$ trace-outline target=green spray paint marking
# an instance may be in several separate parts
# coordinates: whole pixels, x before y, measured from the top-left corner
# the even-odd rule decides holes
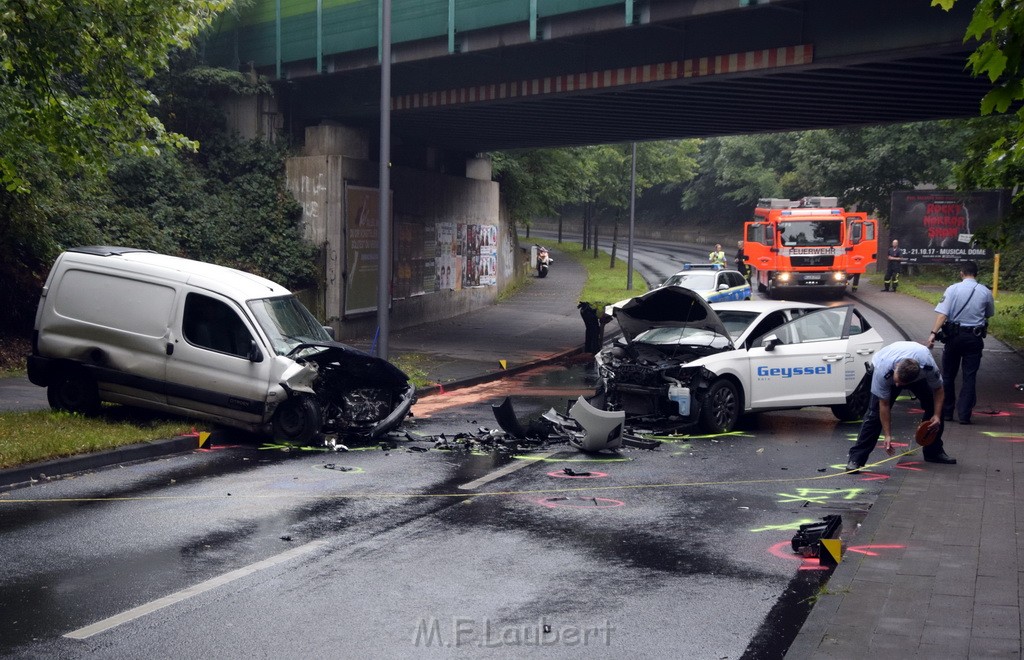
[[[777,500],[782,503],[801,502],[808,502],[825,503],[834,496],[840,496],[841,499],[848,500],[853,500],[865,490],[860,488],[838,489],[824,489],[796,488],[796,494],[778,493],[783,499]]]
[[[798,530],[801,525],[816,522],[812,519],[803,519],[790,524],[773,525],[752,529],[749,531],[756,533],[767,531],[777,531]]]

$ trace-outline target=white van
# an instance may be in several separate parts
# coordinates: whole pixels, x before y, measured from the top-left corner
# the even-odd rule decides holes
[[[376,437],[400,425],[414,401],[415,389],[403,372],[386,361],[332,340],[330,334],[288,290],[267,279],[225,267],[131,248],[98,246],[71,249],[59,255],[45,283],[36,316],[28,374],[32,384],[47,387],[48,402],[55,409],[93,415],[103,400],[199,418],[285,440],[307,442],[322,434]]]

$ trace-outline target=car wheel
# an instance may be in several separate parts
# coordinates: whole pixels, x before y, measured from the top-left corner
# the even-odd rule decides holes
[[[725,433],[731,431],[737,423],[740,413],[740,398],[735,385],[727,379],[719,379],[712,384],[705,398],[701,413],[701,421],[703,429],[709,433]]]
[[[50,384],[47,388],[47,400],[52,409],[90,416],[99,413],[100,403],[97,386],[94,380],[82,371],[77,370],[64,375],[58,380]]]
[[[323,413],[320,405],[314,398],[307,396],[289,398],[279,406],[273,418],[273,431],[275,440],[284,440],[300,443],[307,443],[313,440],[321,430],[323,423]]]
[[[831,406],[831,410],[836,418],[844,422],[862,419],[868,408],[870,401],[870,375],[866,374],[858,385],[848,397],[846,403]]]

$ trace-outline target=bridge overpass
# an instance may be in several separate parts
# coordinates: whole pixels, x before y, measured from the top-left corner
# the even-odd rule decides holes
[[[558,146],[725,135],[975,116],[987,84],[964,71],[970,48],[961,42],[975,1],[961,0],[951,13],[930,6],[930,0],[478,0],[393,0],[392,131],[395,148],[422,144],[465,153],[517,147]],[[212,64],[256,71],[275,83],[282,123],[300,139],[305,126],[331,121],[376,133],[379,105],[379,0],[258,0],[235,18],[225,18],[209,42],[206,55]]]

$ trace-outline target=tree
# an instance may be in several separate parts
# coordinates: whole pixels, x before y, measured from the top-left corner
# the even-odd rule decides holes
[[[121,3],[98,2],[82,3],[71,0],[5,1],[0,16],[0,184],[10,193],[28,193],[37,179],[32,167],[40,154],[45,153],[56,168],[72,174],[84,171],[105,171],[114,159],[127,154],[152,154],[165,147],[195,149],[195,143],[179,133],[169,132],[151,112],[157,101],[144,82],[166,67],[171,49],[188,47],[191,40],[231,3],[227,0],[131,0]]]
[[[1021,172],[1024,168],[1024,106],[1019,103],[1024,100],[1024,0],[979,0],[964,38],[964,42],[976,41],[978,46],[968,59],[968,65],[975,76],[986,76],[993,86],[981,101],[980,115],[1005,114],[1010,112],[1015,118],[1003,124],[994,123],[986,127],[992,139],[989,143],[974,142],[965,163],[958,173],[965,187],[994,184],[1013,189],[1015,202],[1024,204],[1024,187],[1019,185]],[[932,5],[949,11],[958,0],[932,0]]]

